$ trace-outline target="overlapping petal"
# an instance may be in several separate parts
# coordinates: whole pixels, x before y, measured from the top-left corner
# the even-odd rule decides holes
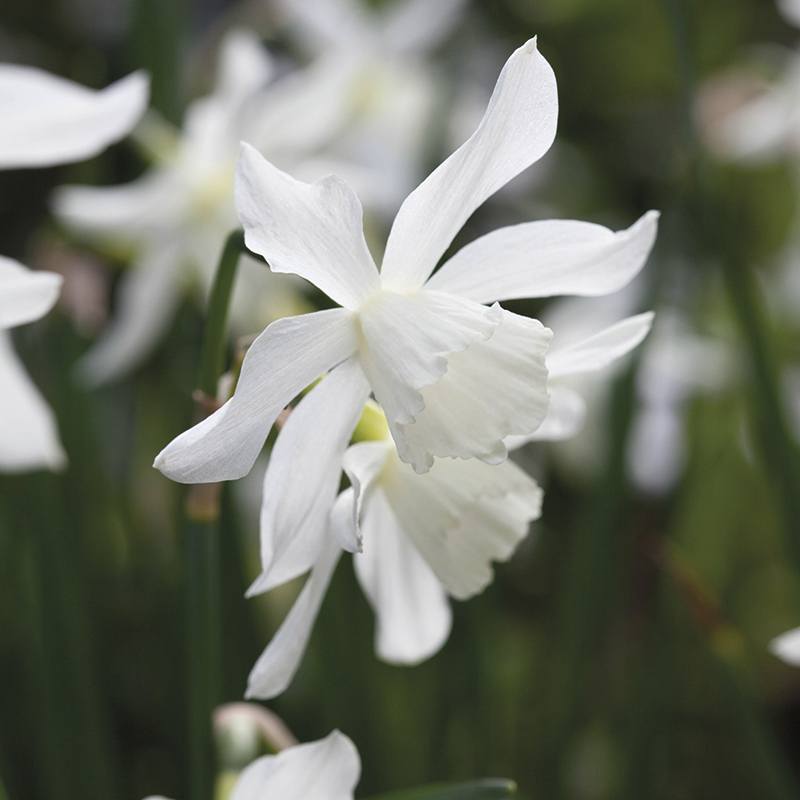
[[[0,67],[0,105],[4,113],[0,134],[0,168],[42,167],[84,159],[96,154],[128,133],[144,112],[148,96],[148,78],[142,73],[134,73],[101,91],[94,91],[35,68],[3,63]]]
[[[593,296],[611,293],[622,288],[641,270],[653,246],[657,231],[658,212],[649,211],[628,229],[617,232],[596,224],[569,220],[536,221],[499,229],[483,236],[462,248],[428,281],[427,288],[448,292],[480,302],[490,302],[506,299],[575,295]]]
[[[561,441],[575,436],[581,429],[586,418],[587,409],[585,401],[579,393],[565,386],[555,385],[549,388],[550,400],[546,417],[539,427],[532,434],[507,437],[504,441],[507,450],[511,451],[533,441]]]
[[[354,309],[378,287],[378,273],[364,239],[361,205],[357,197],[345,183],[332,175],[313,184],[304,183],[277,169],[248,145],[243,144],[236,179],[236,203],[248,248],[265,257],[273,271],[295,273],[309,280],[340,305]]]
[[[30,270],[12,259],[0,256],[0,331],[37,320],[46,314],[56,302],[62,283],[62,277],[54,273]]]
[[[228,480],[241,477],[250,470],[278,413],[300,392],[321,375],[353,354],[357,347],[357,332],[352,313],[343,309],[332,309],[276,320],[255,341],[248,351],[243,363],[240,378],[234,395],[222,408],[172,441],[157,457],[154,465],[172,480],[189,483]]]
[[[309,392],[291,413],[272,450],[264,481],[261,515],[261,556],[263,573],[250,589],[249,595],[269,590],[309,570],[318,558],[327,530],[328,516],[339,488],[342,459],[369,393],[369,386],[356,359],[351,358],[338,367]]]
[[[435,170],[404,202],[394,222],[388,241],[381,274],[382,285],[393,290],[415,290],[424,283],[455,236],[474,211],[489,197],[548,150],[555,136],[558,108],[556,81],[551,67],[538,51],[535,40],[530,40],[512,54],[502,71],[483,119],[472,137]]]
[[[247,767],[241,774],[230,795],[230,800],[323,800],[353,800],[353,793],[360,777],[360,758],[352,741],[335,729],[328,737],[316,742],[298,745],[282,751],[278,755],[262,757]]]

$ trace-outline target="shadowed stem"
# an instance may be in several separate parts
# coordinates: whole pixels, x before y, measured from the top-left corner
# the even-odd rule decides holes
[[[189,719],[189,800],[212,800],[215,773],[212,715],[221,698],[221,652],[219,522],[222,483],[193,485],[187,494],[185,510],[185,600],[187,619]],[[244,245],[242,231],[234,231],[227,238],[219,261],[210,295],[207,322],[202,349],[197,399],[199,420],[206,416],[217,394],[217,383],[224,370],[227,338],[226,333],[230,302],[238,264]]]

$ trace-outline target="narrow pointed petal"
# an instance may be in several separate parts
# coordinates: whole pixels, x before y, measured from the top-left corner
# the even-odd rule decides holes
[[[564,348],[553,347],[547,359],[547,363],[551,379],[598,371],[605,368],[637,347],[651,330],[654,318],[654,312],[647,312],[622,320],[591,336]]]
[[[774,655],[786,663],[792,666],[800,666],[800,628],[796,628],[786,632],[775,638],[770,642],[769,649]]]
[[[118,379],[139,365],[149,354],[169,324],[179,299],[180,255],[178,243],[172,242],[148,249],[138,261],[134,262],[122,278],[115,315],[98,340],[83,357],[78,365],[79,374],[90,385],[96,386]]]
[[[246,698],[267,700],[277,696],[288,688],[301,662],[328,586],[342,551],[339,546],[337,528],[341,526],[349,527],[353,524],[353,491],[349,489],[338,496],[330,514],[330,529],[318,559],[294,605],[269,644],[258,659],[249,676]]]
[[[361,524],[364,540],[364,551],[353,558],[356,575],[376,615],[376,652],[381,659],[392,664],[415,665],[432,656],[442,647],[449,635],[452,619],[451,609],[443,587],[398,522],[382,491],[378,488],[370,494],[365,506]]]
[[[422,53],[435,47],[443,41],[454,29],[464,13],[467,0],[437,0],[434,4],[428,0],[405,0],[404,2],[390,6],[384,15],[382,37],[392,52]]]
[[[354,494],[353,515],[353,523],[351,527],[340,526],[339,530],[344,536],[340,543],[345,550],[352,553],[361,552],[363,543],[360,529],[363,505],[367,494],[389,458],[395,453],[394,443],[390,440],[358,442],[346,450],[343,460],[343,468],[352,486]]]
[[[552,333],[537,321],[498,308],[501,322],[488,340],[476,342],[465,350],[451,354],[447,360],[447,371],[441,379],[420,391],[424,406],[411,422],[398,422],[386,413],[400,458],[420,472],[427,470],[436,458],[477,458],[493,464],[503,461],[508,453],[504,441],[508,436],[529,434],[536,430],[545,418],[548,406],[547,371],[545,359]]]
[[[353,800],[355,788],[359,780],[361,767],[359,755],[352,741],[335,729],[328,737],[316,742],[298,745],[282,751],[278,755],[262,757],[244,769],[230,794],[230,800],[327,800]]]
[[[175,439],[157,456],[154,466],[171,479],[187,484],[239,479],[251,469],[278,414],[296,395],[324,373],[353,354],[357,347],[357,334],[352,313],[342,309],[332,309],[276,320],[252,344],[244,360],[237,388],[232,398],[216,412]]]
[[[352,191],[341,179],[331,176],[312,184],[300,182],[275,167],[247,144],[243,144],[236,178],[236,205],[248,248],[264,257],[273,271],[293,273],[305,278],[342,306],[354,309],[378,287],[378,273],[364,239],[361,204]]]
[[[57,300],[62,284],[62,277],[54,273],[34,271],[11,259],[0,256],[0,331],[37,320],[49,312]]]
[[[243,28],[228,31],[221,42],[215,87],[213,97],[235,113],[249,96],[267,84],[274,75],[275,65],[268,51],[254,32]]]
[[[523,436],[512,436],[505,439],[506,448],[511,451],[533,441],[560,441],[571,438],[577,434],[583,426],[587,411],[586,404],[582,397],[575,391],[566,387],[556,385],[550,387],[550,399],[547,415],[542,423],[533,433]]]
[[[381,274],[382,283],[386,288],[405,291],[422,286],[455,236],[470,216],[483,202],[546,152],[555,138],[558,110],[556,81],[551,67],[538,51],[533,38],[513,53],[501,73],[484,117],[472,137],[435,170],[404,202],[394,222],[388,241]]]
[[[536,482],[510,460],[494,467],[477,460],[441,460],[425,475],[418,475],[409,467],[396,459],[381,475],[381,487],[401,527],[449,593],[458,599],[466,599],[483,590],[492,580],[492,561],[507,560],[528,531],[529,523],[541,515],[542,493]]]
[[[371,389],[356,359],[351,358],[335,369],[308,393],[291,413],[272,450],[264,481],[261,515],[261,544],[262,574],[247,595],[264,592],[309,570],[318,558],[326,536],[328,517],[339,488],[343,456]]]
[[[475,240],[456,253],[427,283],[428,288],[449,292],[480,302],[492,302],[497,300],[568,295],[596,296],[615,292],[631,281],[645,264],[654,243],[657,231],[658,212],[649,211],[630,228],[618,232],[590,223],[567,220],[537,221],[499,229]]]
[[[59,469],[65,465],[66,460],[59,438],[53,414],[26,372],[13,349],[9,335],[0,330],[0,414],[0,472],[20,472],[38,469]]]
[[[144,73],[134,73],[101,91],[93,91],[35,68],[4,64],[0,68],[0,105],[4,110],[3,124],[0,128],[0,168],[42,167],[84,159],[95,155],[131,131],[145,110],[148,97],[148,80]]]

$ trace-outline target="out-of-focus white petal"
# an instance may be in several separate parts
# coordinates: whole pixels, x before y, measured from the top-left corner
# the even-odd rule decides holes
[[[392,422],[409,423],[423,410],[425,404],[419,391],[424,387],[433,384],[447,372],[453,354],[491,336],[501,318],[500,309],[493,309],[443,293],[422,291],[405,295],[381,291],[359,310],[359,320],[362,334],[360,352],[361,361],[376,397]]]
[[[101,91],[94,91],[35,68],[5,64],[0,67],[0,106],[3,110],[3,122],[0,126],[0,168],[42,167],[84,159],[95,155],[130,131],[144,112],[148,97],[148,79],[143,72],[134,73]]]
[[[357,359],[351,358],[329,373],[292,411],[273,448],[264,481],[261,515],[261,555],[263,572],[248,592],[249,596],[266,591],[307,571],[317,559],[327,531],[328,516],[339,488],[343,456],[370,390]]]
[[[770,642],[769,649],[774,655],[791,666],[800,666],[800,628],[796,628],[786,632],[775,638]]]
[[[617,232],[596,224],[569,220],[550,220],[525,223],[496,230],[467,245],[454,255],[428,282],[427,287],[456,294],[481,302],[518,298],[543,297],[566,294],[594,296],[615,292],[627,284],[642,268],[653,246],[657,231],[658,212],[649,211],[628,229]]]
[[[400,525],[450,594],[459,599],[465,599],[483,590],[492,578],[491,562],[508,559],[521,539],[527,534],[529,523],[540,516],[542,493],[536,482],[510,460],[494,467],[477,460],[439,460],[427,474],[419,475],[398,459],[392,459],[383,470],[380,485]]]
[[[362,548],[362,538],[360,528],[362,510],[366,495],[388,459],[395,451],[394,443],[390,440],[359,442],[347,449],[343,459],[342,466],[353,488],[354,493],[353,516],[353,525],[349,528],[340,525],[338,530],[346,536],[340,543],[343,548],[349,552],[360,552]]]
[[[381,489],[377,488],[366,501],[361,524],[364,540],[364,551],[353,558],[358,579],[377,617],[375,642],[377,655],[388,663],[414,665],[430,657],[442,647],[450,632],[452,617],[449,603],[442,585],[400,526]]]
[[[290,684],[300,664],[323,599],[342,551],[338,543],[340,536],[336,529],[340,526],[351,527],[353,520],[353,491],[349,489],[339,495],[330,512],[330,530],[323,544],[319,557],[294,605],[269,644],[258,659],[249,676],[246,697],[268,700],[282,693]]]
[[[234,111],[253,93],[269,82],[274,72],[274,63],[269,53],[255,33],[245,29],[235,29],[226,33],[221,43],[217,71],[216,84],[214,88],[214,96],[228,108]]]
[[[466,0],[436,0],[435,4],[427,0],[405,0],[389,7],[384,15],[382,30],[382,38],[393,53],[420,53],[435,47],[444,40],[456,25],[465,9]]]
[[[325,52],[332,48],[346,52],[349,48],[359,48],[372,41],[374,37],[372,22],[367,11],[359,0],[275,0],[276,5],[288,21],[299,39],[313,52]]]
[[[779,9],[787,21],[796,26],[800,27],[800,0],[778,0],[777,3]]]
[[[635,485],[642,490],[657,495],[665,494],[673,488],[681,475],[686,461],[686,435],[684,421],[685,399],[675,399],[645,407],[635,418],[628,444],[627,455],[628,470]]]
[[[404,202],[394,222],[388,241],[380,278],[387,289],[404,290],[417,288],[425,282],[448,246],[469,217],[482,203],[520,172],[541,157],[549,148],[555,136],[558,111],[556,81],[551,67],[541,55],[533,38],[512,54],[502,71],[482,121],[472,137],[436,169]]]
[[[653,325],[654,312],[646,312],[641,314],[622,320],[599,332],[580,341],[563,348],[557,348],[557,339],[547,358],[547,364],[551,379],[597,371],[603,369],[635,348],[643,341]]]
[[[81,377],[93,386],[115,380],[137,366],[149,353],[166,329],[178,301],[180,260],[179,244],[175,242],[160,242],[158,246],[149,247],[121,279],[116,311],[110,324],[102,333],[99,339],[82,358],[78,365]]]
[[[506,448],[510,451],[518,448],[529,442],[538,441],[560,441],[573,437],[580,431],[586,417],[587,408],[584,400],[575,390],[562,386],[556,385],[549,388],[550,399],[547,415],[541,425],[531,434],[524,436],[512,436],[505,439]]]
[[[58,297],[62,283],[62,277],[54,273],[34,271],[11,259],[0,256],[0,330],[7,329],[34,321],[45,315],[54,305]]]
[[[313,184],[300,182],[273,166],[249,145],[243,144],[236,178],[236,207],[245,232],[246,244],[250,250],[264,256],[273,271],[295,273],[309,280],[339,304],[348,308],[355,308],[378,287],[378,273],[364,239],[361,204],[346,183],[331,175]]]
[[[420,391],[425,406],[410,423],[398,422],[389,417],[389,424],[401,458],[421,473],[432,465],[434,457],[478,458],[496,464],[505,459],[507,451],[503,441],[508,436],[530,434],[543,422],[548,408],[547,374],[545,356],[552,333],[537,321],[498,308],[502,319],[490,339],[477,341],[465,350],[451,354],[447,360],[447,371],[441,379]]]
[[[65,465],[66,459],[60,442],[52,412],[23,368],[14,352],[9,335],[0,329],[0,432],[0,472],[18,472],[44,468],[57,470]]]
[[[156,457],[154,466],[171,479],[186,483],[199,483],[238,479],[250,470],[278,413],[303,389],[324,373],[353,354],[357,347],[357,332],[352,313],[342,309],[330,309],[300,316],[280,319],[270,325],[254,342],[246,354],[236,390],[232,398],[213,414],[176,438]]]
[[[360,758],[352,740],[335,729],[328,737],[319,741],[287,748],[276,755],[262,757],[243,770],[230,795],[230,800],[308,800],[353,800],[353,794],[360,776]]]

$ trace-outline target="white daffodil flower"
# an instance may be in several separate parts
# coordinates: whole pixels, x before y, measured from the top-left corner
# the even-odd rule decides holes
[[[63,187],[54,197],[54,213],[71,229],[135,254],[131,267],[123,277],[116,317],[82,362],[83,374],[94,384],[115,379],[137,365],[159,340],[171,320],[184,289],[199,287],[203,293],[211,283],[222,245],[228,233],[238,225],[233,199],[235,165],[241,139],[246,139],[284,165],[297,166],[299,160],[316,151],[345,121],[346,68],[322,61],[274,81],[275,67],[268,53],[254,34],[233,30],[222,43],[215,84],[211,93],[189,105],[181,132],[152,116],[149,123],[164,140],[160,161],[142,177],[126,185],[107,187]],[[271,279],[264,266],[254,261],[241,267],[232,306],[232,320],[237,333],[248,333],[281,315],[305,310],[290,279]]]
[[[542,492],[535,481],[510,460],[495,466],[476,460],[441,459],[422,476],[399,459],[384,416],[376,404],[369,404],[359,425],[373,438],[348,447],[324,493],[309,509],[298,536],[286,536],[291,505],[300,495],[291,478],[314,468],[315,456],[306,443],[324,430],[329,421],[321,391],[305,396],[290,415],[275,444],[265,478],[262,511],[262,554],[265,570],[249,590],[248,596],[263,592],[313,567],[297,602],[251,672],[246,696],[267,699],[286,690],[298,667],[342,548],[355,553],[355,568],[360,583],[377,616],[376,649],[379,658],[394,664],[416,664],[437,653],[448,637],[452,620],[448,596],[464,601],[482,591],[492,580],[492,562],[507,560],[528,531],[529,523],[541,516]],[[323,512],[338,487],[342,467],[352,485],[338,496],[329,515]],[[319,385],[337,379],[335,371]]]
[[[418,180],[430,147],[429,137],[444,96],[430,52],[445,39],[461,18],[467,0],[399,0],[383,10],[370,9],[360,0],[275,0],[274,4],[287,23],[290,32],[307,53],[317,58],[323,57],[349,70],[351,117],[349,127],[332,146],[332,152],[347,160],[370,165],[382,177],[371,198],[385,213],[393,213]]]
[[[229,800],[325,800],[353,800],[355,788],[360,778],[361,766],[359,755],[352,741],[338,730],[334,730],[325,739],[288,748],[275,755],[265,756],[253,762],[241,772],[229,795]],[[146,800],[166,800],[162,797],[152,796]]]
[[[130,132],[145,110],[148,97],[148,78],[142,73],[134,73],[101,91],[94,91],[36,68],[9,64],[0,64],[0,106],[3,110],[3,121],[0,127],[0,169],[46,167],[85,159],[95,155]]]
[[[221,409],[174,440],[157,457],[154,465],[169,477],[185,483],[238,479],[250,470],[279,411],[322,374],[333,368],[331,376],[311,391],[327,394],[329,425],[323,441],[313,446],[326,452],[344,445],[370,391],[385,410],[400,459],[423,473],[442,457],[475,458],[497,464],[507,457],[506,437],[532,435],[546,416],[548,400],[545,358],[551,334],[540,322],[501,309],[496,300],[564,294],[601,295],[618,290],[640,270],[655,240],[657,213],[649,212],[626,231],[616,233],[596,224],[563,220],[533,222],[497,230],[465,246],[430,277],[439,260],[469,216],[491,195],[546,152],[555,137],[558,95],[552,70],[532,39],[513,54],[501,73],[485,115],[473,136],[444,162],[402,203],[389,237],[379,273],[363,239],[361,204],[345,182],[331,176],[313,184],[301,183],[278,169],[244,145],[237,178],[237,205],[249,249],[265,257],[274,272],[300,274],[342,307],[275,321],[254,342],[246,355],[235,394]],[[317,497],[318,480],[304,476],[304,497]],[[313,475],[323,474],[322,458]]]
[[[775,656],[791,666],[800,666],[800,628],[795,628],[784,633],[773,639],[769,645],[769,649]]]
[[[40,319],[52,308],[60,291],[61,277],[53,273],[31,271],[11,259],[0,257],[0,387],[0,472],[23,471],[42,468],[57,469],[66,462],[52,413],[21,365],[13,349],[8,329]]]

